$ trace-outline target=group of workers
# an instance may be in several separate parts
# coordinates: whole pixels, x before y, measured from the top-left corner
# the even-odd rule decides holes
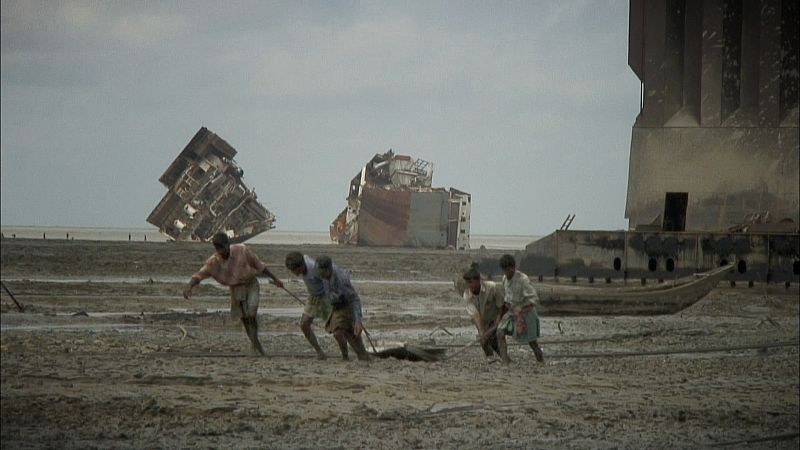
[[[537,342],[540,333],[538,316],[535,308],[538,297],[527,275],[517,270],[514,258],[505,254],[499,261],[504,275],[501,283],[484,280],[476,267],[472,267],[462,276],[466,284],[463,294],[467,309],[478,332],[478,338],[487,358],[491,358],[496,353],[505,365],[510,363],[505,336],[513,336],[517,341],[529,344],[538,362],[543,362],[543,353]],[[344,360],[348,360],[348,346],[354,350],[359,360],[369,360],[370,356],[365,347],[361,336],[364,331],[361,299],[352,284],[348,272],[336,264],[326,255],[316,259],[298,252],[291,252],[286,255],[285,266],[290,272],[304,281],[308,294],[300,324],[300,328],[320,359],[326,359],[311,325],[315,318],[322,320],[326,331],[334,336]],[[232,316],[241,320],[254,351],[265,357],[265,352],[258,338],[257,312],[259,301],[259,285],[257,277],[260,273],[268,277],[275,286],[285,289],[283,282],[275,276],[258,256],[244,244],[231,244],[226,233],[216,233],[211,240],[215,250],[199,271],[193,274],[183,293],[185,299],[191,298],[194,287],[209,276],[230,289]]]

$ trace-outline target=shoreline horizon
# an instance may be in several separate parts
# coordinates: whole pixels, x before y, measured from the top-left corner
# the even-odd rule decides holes
[[[101,226],[92,226],[78,225],[74,226],[68,225],[11,225],[1,224],[0,229],[54,229],[59,230],[63,229],[88,230],[125,230],[148,231],[153,231],[158,232],[158,229],[154,229],[142,227]],[[312,230],[288,230],[275,228],[262,233],[298,233],[321,234],[328,234],[328,231]],[[515,237],[541,237],[545,235],[524,234],[483,233],[475,233],[471,236],[492,236]]]
[[[29,226],[7,225],[0,225],[0,229],[3,239],[17,239],[91,240],[108,241],[137,241],[168,242],[174,240],[161,233],[157,228],[119,227],[97,227],[47,226],[33,225]],[[299,244],[338,245],[330,239],[328,231],[305,231],[273,229],[266,231],[247,240],[246,243],[255,244]],[[542,236],[530,235],[470,234],[470,249],[478,249],[482,247],[493,249],[521,250]]]

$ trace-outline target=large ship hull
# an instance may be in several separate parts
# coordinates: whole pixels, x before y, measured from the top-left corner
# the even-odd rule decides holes
[[[275,216],[260,204],[254,191],[246,186],[242,180],[243,172],[233,160],[236,150],[215,134],[202,127],[158,180],[169,189],[147,218],[148,222],[158,227],[161,233],[175,240],[192,240],[209,241],[216,232],[227,233],[232,242],[242,242],[274,227]]]

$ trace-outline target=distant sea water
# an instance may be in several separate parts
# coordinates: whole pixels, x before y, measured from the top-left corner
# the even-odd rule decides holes
[[[52,227],[23,226],[1,226],[3,238],[48,239],[99,240],[116,241],[144,241],[163,242],[170,239],[155,229],[131,228]],[[299,244],[333,245],[328,232],[288,231],[270,230],[251,238],[246,242],[256,244],[280,244],[284,245]],[[486,235],[472,234],[470,240],[470,246],[473,250],[484,246],[488,249],[513,250],[522,250],[530,243],[537,240],[540,236],[496,235]]]

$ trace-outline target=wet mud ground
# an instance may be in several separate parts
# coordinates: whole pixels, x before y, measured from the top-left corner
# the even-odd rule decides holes
[[[800,369],[798,359],[798,295],[796,287],[718,288],[698,303],[677,314],[665,316],[542,317],[542,340],[546,363],[537,363],[528,349],[511,345],[512,364],[508,367],[486,360],[478,347],[463,348],[476,336],[450,282],[479,252],[316,246],[252,245],[281,279],[291,279],[281,263],[286,252],[295,249],[314,255],[328,254],[350,271],[364,303],[365,323],[376,346],[389,347],[410,343],[447,348],[448,360],[432,363],[397,360],[341,361],[333,339],[317,323],[316,330],[329,359],[318,361],[297,327],[301,307],[285,292],[261,282],[260,336],[270,358],[253,357],[241,326],[229,318],[227,290],[204,281],[190,302],[180,296],[185,282],[213,250],[206,244],[125,242],[2,240],[2,279],[26,309],[21,314],[5,291],[1,293],[0,320],[2,448],[569,448],[799,448]],[[288,289],[304,298],[304,284],[289,280]]]

